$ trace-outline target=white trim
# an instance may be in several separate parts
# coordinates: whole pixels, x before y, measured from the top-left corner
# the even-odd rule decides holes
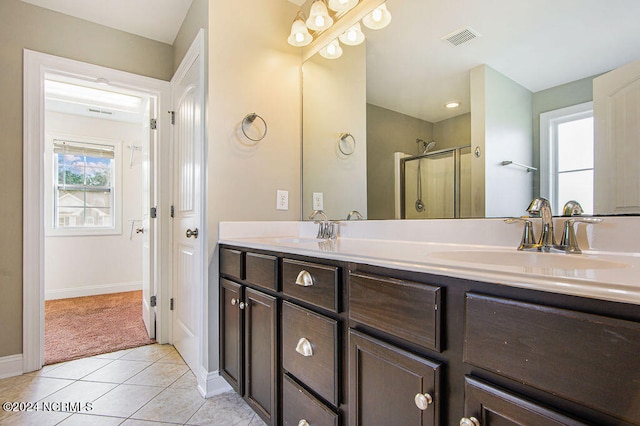
[[[550,200],[555,208],[561,208],[556,201],[557,188],[554,180],[549,178],[557,173],[557,159],[555,155],[555,149],[552,145],[557,138],[550,126],[574,120],[579,118],[589,111],[593,112],[593,101],[583,103],[546,112],[540,114],[540,141],[539,145],[540,151],[540,169],[539,173],[540,179],[540,196],[544,197]],[[553,213],[558,215],[558,212]]]
[[[170,133],[168,116],[159,112],[167,111],[170,94],[170,84],[165,81],[24,49],[23,154],[23,341],[23,371],[28,372],[41,368],[44,363],[44,206],[43,200],[44,188],[44,73],[53,73],[94,81],[99,77],[107,79],[113,86],[145,93],[158,99],[158,130],[159,148],[157,168],[158,190],[157,202],[159,206],[171,195],[171,181],[168,167],[170,156],[168,145],[162,138],[168,139]],[[170,267],[171,258],[170,253],[170,218],[167,213],[157,219],[156,253],[159,269],[156,278],[158,304],[156,308],[158,318],[156,338],[161,344],[167,342],[167,327],[162,318],[169,315],[162,308],[163,296],[168,294],[171,281],[167,271]]]
[[[216,395],[232,390],[232,388],[226,380],[219,374],[219,370],[208,372],[203,368],[197,373],[197,380],[198,384],[197,389],[204,398],[209,398]]]
[[[45,300],[53,300],[70,298],[90,296],[115,293],[137,291],[142,290],[142,281],[136,281],[132,282],[114,283],[106,284],[85,286],[79,287],[45,290]]]
[[[23,354],[17,354],[8,356],[0,357],[0,379],[16,376],[23,374]]]

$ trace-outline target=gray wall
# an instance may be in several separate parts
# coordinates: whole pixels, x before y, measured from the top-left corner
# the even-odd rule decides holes
[[[1,141],[0,146],[0,181],[3,185],[0,207],[0,249],[0,287],[2,291],[0,303],[0,357],[22,353],[22,215],[23,91],[23,52],[24,48],[165,80],[170,80],[173,68],[173,50],[171,46],[54,12],[16,0],[1,0],[0,5],[0,16],[2,20],[0,27],[0,114]]]
[[[196,36],[200,28],[208,30],[208,0],[193,0],[192,4],[173,43],[173,72],[175,73],[181,62]],[[208,49],[208,38],[205,33],[205,53]],[[205,63],[205,70],[209,67]]]

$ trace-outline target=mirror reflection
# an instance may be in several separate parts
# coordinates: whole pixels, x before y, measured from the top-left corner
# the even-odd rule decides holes
[[[433,0],[386,0],[393,20],[384,30],[363,29],[366,39],[360,46],[342,46],[343,55],[335,60],[315,55],[303,64],[303,220],[315,209],[323,209],[331,219],[343,219],[355,209],[368,219],[521,216],[534,196],[550,198],[555,214],[561,214],[565,202],[578,199],[587,214],[640,214],[640,60],[640,27],[636,22],[640,12],[640,2],[632,0],[543,0],[535,2],[506,0],[440,2]],[[349,151],[340,150],[341,135],[348,133],[353,137]],[[460,104],[453,108],[444,107],[453,101]]]

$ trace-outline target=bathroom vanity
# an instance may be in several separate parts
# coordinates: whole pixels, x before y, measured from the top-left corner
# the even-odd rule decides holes
[[[316,240],[309,235],[275,236],[246,237],[221,229],[220,262],[220,372],[268,424],[304,425],[386,425],[621,424],[640,425],[640,285],[623,283],[639,276],[635,257],[587,255],[576,260],[549,258],[510,258],[508,249],[377,239],[340,238],[336,240]],[[485,253],[496,253],[514,265],[488,264],[493,258]],[[473,253],[483,254],[479,265],[474,264]]]

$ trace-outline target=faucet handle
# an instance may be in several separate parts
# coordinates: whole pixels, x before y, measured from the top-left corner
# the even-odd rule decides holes
[[[533,233],[533,228],[532,221],[527,218],[521,217],[512,217],[504,220],[504,222],[509,223],[524,223],[524,228],[520,245],[519,244],[518,250],[537,249],[538,245],[536,245]]]
[[[572,217],[566,220],[564,226],[560,244],[555,249],[563,250],[567,253],[581,254],[581,250],[579,247],[574,227],[574,223],[598,224],[602,222],[603,218],[587,217]]]

